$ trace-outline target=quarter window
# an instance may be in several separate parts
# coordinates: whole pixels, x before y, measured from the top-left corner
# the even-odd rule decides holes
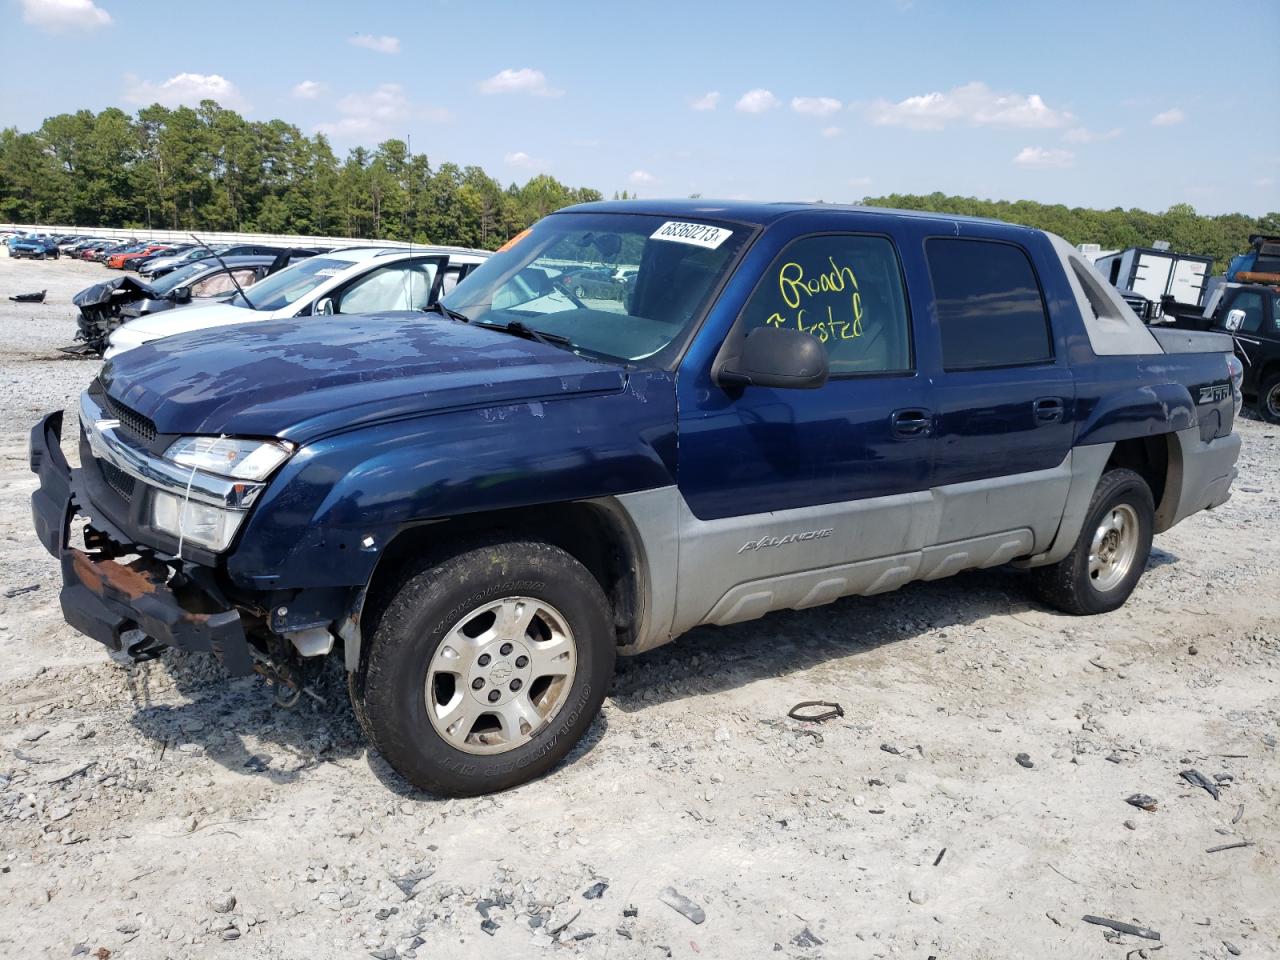
[[[1031,262],[1023,249],[1008,243],[968,239],[932,238],[926,242],[926,253],[933,287],[945,370],[979,369],[1044,363],[1053,359],[1052,342],[1047,312]]]
[[[885,237],[825,234],[796,240],[773,261],[741,314],[743,335],[760,326],[797,330],[818,338],[827,350],[830,373],[834,376],[908,371],[911,367],[911,342],[902,278],[894,248]]]

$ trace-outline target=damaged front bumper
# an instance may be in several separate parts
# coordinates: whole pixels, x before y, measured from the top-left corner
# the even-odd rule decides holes
[[[150,555],[146,548],[123,542],[127,539],[102,520],[91,519],[84,533],[85,551],[69,546],[69,528],[76,515],[91,508],[82,483],[83,471],[70,468],[61,450],[62,412],[47,414],[31,429],[29,462],[41,485],[32,495],[33,522],[40,542],[61,564],[63,583],[59,598],[65,619],[75,629],[117,651],[124,648],[123,634],[136,629],[152,641],[140,648],[151,652],[157,645],[214,654],[232,676],[246,675],[254,671],[254,661],[239,610],[223,605],[183,574],[172,575],[169,566]],[[141,555],[128,564],[115,558],[135,553]]]

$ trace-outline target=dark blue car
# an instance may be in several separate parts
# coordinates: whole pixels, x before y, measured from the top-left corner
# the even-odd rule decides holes
[[[584,205],[549,216],[487,261],[429,312],[302,318],[225,327],[154,341],[109,362],[80,400],[80,469],[70,471],[60,451],[61,413],[48,414],[32,431],[35,530],[63,567],[62,611],[77,630],[142,659],[172,647],[212,652],[233,675],[259,668],[295,696],[325,655],[341,648],[356,712],[373,745],[414,785],[454,795],[505,789],[550,770],[586,731],[606,695],[616,656],[648,650],[702,624],[729,624],[979,568],[1015,564],[1042,601],[1072,614],[1105,614],[1125,602],[1144,570],[1154,534],[1227,499],[1235,471],[1240,368],[1224,335],[1148,330],[1068,243],[1039,231],[988,221],[828,205],[634,201]],[[582,298],[555,277],[602,263],[633,279],[621,298]]]
[[[45,260],[50,258],[58,260],[60,252],[55,238],[43,235],[13,236],[8,242],[9,257]]]

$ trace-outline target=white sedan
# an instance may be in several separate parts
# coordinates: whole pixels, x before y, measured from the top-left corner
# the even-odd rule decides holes
[[[355,247],[310,257],[265,278],[226,303],[195,309],[181,308],[127,322],[112,333],[104,356],[108,359],[153,340],[196,330],[260,320],[272,320],[306,316],[425,309],[449,292],[459,280],[490,256],[489,251],[439,246],[397,247]]]

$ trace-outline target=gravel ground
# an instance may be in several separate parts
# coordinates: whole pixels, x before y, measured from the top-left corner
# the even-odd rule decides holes
[[[0,955],[15,957],[217,958],[494,957],[579,954],[585,957],[1110,957],[1211,957],[1280,955],[1280,762],[1280,592],[1277,588],[1280,429],[1246,420],[1240,478],[1232,501],[1161,536],[1140,586],[1125,609],[1089,620],[1066,617],[1028,602],[1014,573],[975,574],[724,629],[707,629],[622,665],[612,693],[587,739],[551,777],[496,797],[445,802],[413,792],[363,747],[336,672],[325,680],[328,702],[279,711],[259,680],[223,681],[198,657],[131,667],[65,626],[57,608],[58,570],[30,533],[26,432],[39,413],[71,404],[98,364],[55,358],[74,330],[71,294],[104,274],[97,265],[0,261],[0,538],[0,909]],[[786,719],[794,702],[816,698],[841,701],[846,715],[818,726]],[[1083,922],[1091,914],[1158,931],[1161,943]],[[695,923],[662,899],[670,886],[703,910]],[[44,286],[49,303],[23,306],[2,298]],[[1179,775],[1192,767],[1219,784],[1219,799]],[[1137,792],[1156,798],[1152,813],[1124,802]]]

